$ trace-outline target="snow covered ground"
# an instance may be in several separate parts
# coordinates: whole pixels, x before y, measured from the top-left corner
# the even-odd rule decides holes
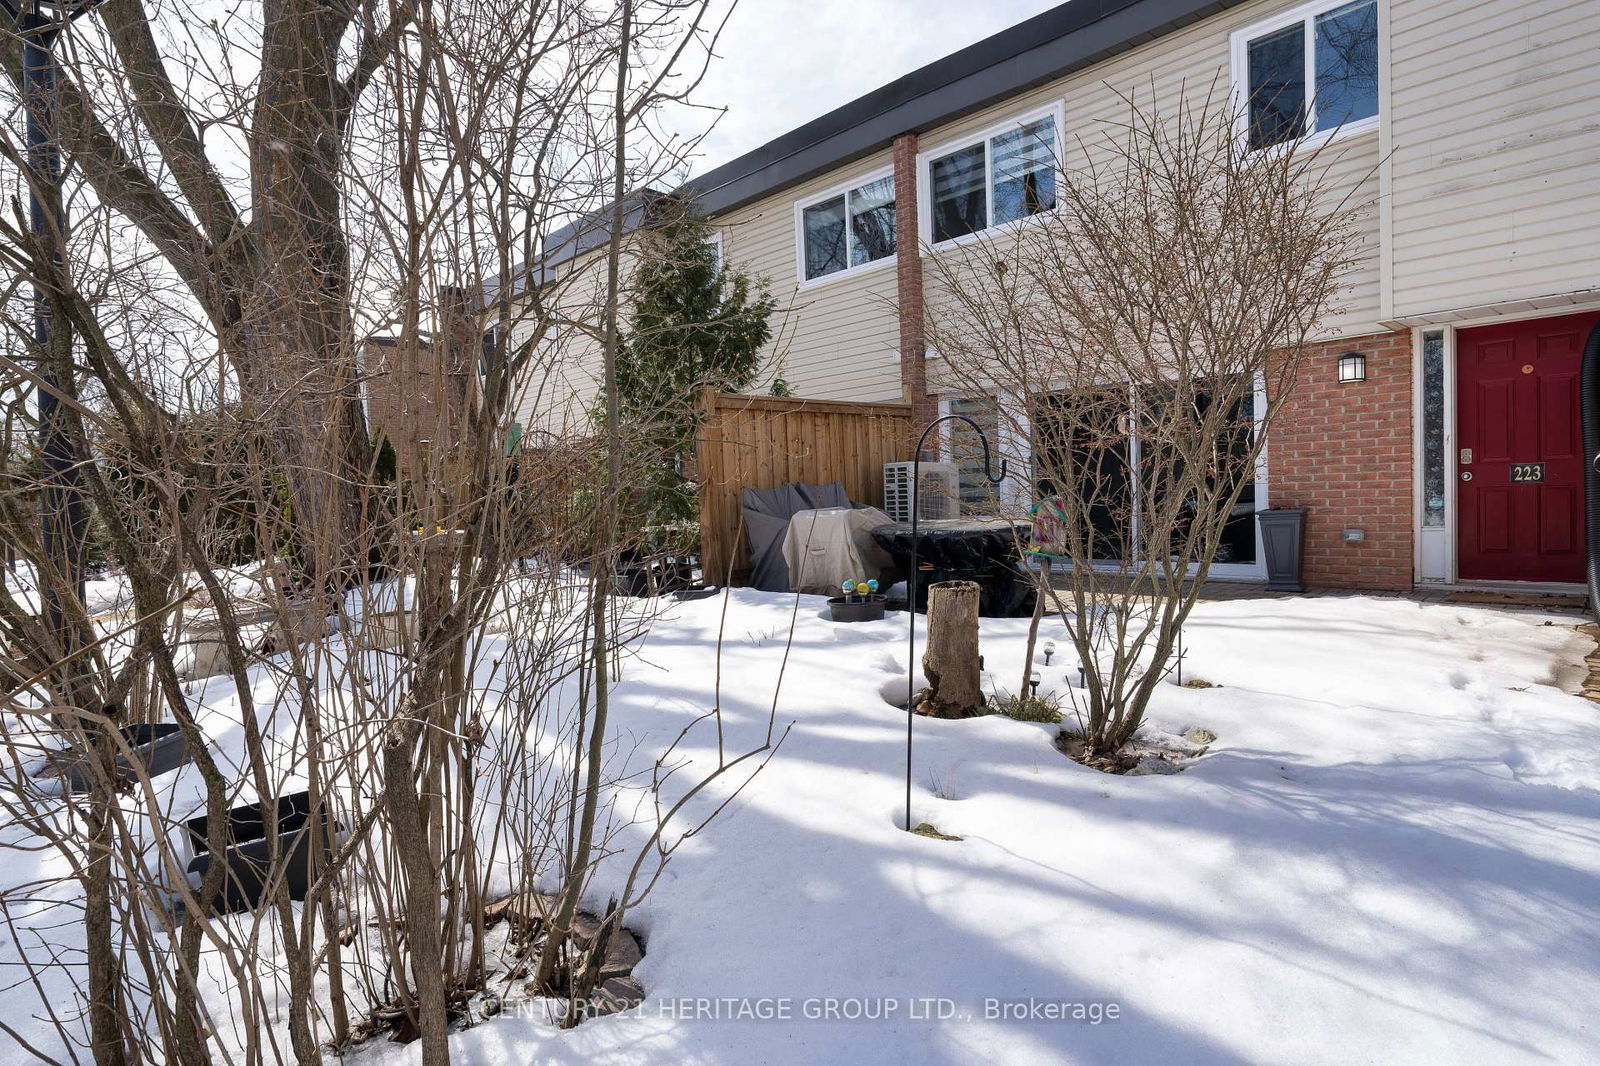
[[[1175,733],[1199,725],[1218,735],[1208,754],[1177,776],[1109,777],[1068,761],[1051,746],[1055,727],[992,717],[956,722],[917,720],[913,817],[964,839],[944,842],[902,831],[905,716],[879,695],[905,665],[905,616],[850,626],[825,620],[822,599],[736,591],[726,606],[721,693],[732,751],[760,742],[776,694],[779,723],[795,723],[777,756],[706,833],[688,841],[630,924],[647,937],[647,956],[636,971],[650,997],[641,1009],[560,1032],[540,1016],[502,1016],[452,1038],[455,1062],[486,1065],[544,1063],[1496,1063],[1596,1061],[1593,1005],[1600,1000],[1600,709],[1555,687],[1591,646],[1569,619],[1371,598],[1243,601],[1202,605],[1185,631],[1186,673],[1218,688],[1161,688],[1153,723]],[[713,648],[726,605],[720,598],[672,606],[625,667],[615,704],[619,748],[645,764],[714,701]],[[1025,621],[985,620],[982,651],[1001,688],[1020,672]],[[379,1066],[418,1061],[418,1048],[375,1044],[350,1058]],[[0,1017],[15,1024],[37,1009],[22,988],[0,998]],[[1046,691],[1077,674],[1069,651],[1041,670]],[[714,754],[713,734],[693,735],[689,754],[704,762]],[[623,871],[604,869],[591,904],[602,904]],[[0,1062],[28,1060],[0,1038]]]
[[[1173,732],[1204,725],[1219,736],[1208,755],[1176,777],[1110,777],[1069,762],[1052,748],[1053,727],[998,719],[918,721],[912,816],[965,839],[949,843],[902,832],[904,714],[881,701],[877,689],[904,664],[904,616],[848,627],[820,619],[821,599],[803,597],[779,706],[796,724],[782,750],[728,815],[682,853],[636,920],[650,939],[640,975],[652,996],[641,1011],[556,1034],[542,1022],[505,1018],[455,1037],[457,1059],[485,1066],[529,1062],[704,1063],[1491,1063],[1595,1061],[1594,1003],[1600,1002],[1600,708],[1552,687],[1558,666],[1579,662],[1586,646],[1568,620],[1380,599],[1304,599],[1206,604],[1187,628],[1188,675],[1217,683],[1216,689],[1163,688],[1154,719]],[[720,602],[689,603],[656,627],[620,690],[626,725],[647,747],[669,738],[712,691],[704,648],[717,631]],[[723,654],[724,700],[740,729],[762,729],[794,598],[735,591]],[[1021,658],[1024,621],[986,620],[983,653],[1003,684]],[[893,1011],[886,1020],[810,1018],[832,1011]],[[1069,1020],[1001,1018],[1033,1004]]]

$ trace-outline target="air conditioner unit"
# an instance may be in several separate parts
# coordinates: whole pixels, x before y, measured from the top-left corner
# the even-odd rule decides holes
[[[955,464],[940,462],[922,462],[918,471],[920,482],[915,493],[918,506],[918,521],[958,518],[960,514],[959,474]],[[884,464],[884,509],[894,521],[904,522],[911,521],[913,462],[895,462]]]

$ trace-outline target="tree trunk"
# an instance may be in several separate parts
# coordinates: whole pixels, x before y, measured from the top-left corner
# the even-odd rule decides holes
[[[979,682],[980,673],[978,628],[979,584],[968,581],[948,581],[932,584],[928,590],[927,626],[928,640],[922,663],[929,685],[918,702],[917,713],[942,718],[960,718],[976,714],[983,703]]]
[[[112,824],[105,809],[108,802],[104,784],[97,781],[85,818],[89,847],[86,864],[84,917],[89,999],[89,1027],[95,1066],[124,1066],[128,1061],[123,1037],[122,980],[115,943],[111,879]],[[109,770],[113,762],[107,753],[96,751],[94,757],[101,760],[101,772]]]
[[[341,182],[345,158],[340,115],[339,38],[349,19],[343,8],[326,0],[285,0],[265,8],[259,88],[249,132],[253,218],[249,254],[224,276],[236,288],[227,304],[237,313],[221,337],[239,374],[242,397],[255,416],[264,419],[283,471],[298,538],[296,564],[306,582],[336,594],[364,563],[360,556],[361,486],[371,454],[360,398],[357,347],[350,315],[351,281]]]
[[[383,760],[384,795],[396,849],[405,873],[403,900],[422,1054],[422,1066],[445,1066],[449,1063],[448,1038],[448,1001],[439,930],[439,880],[424,820],[423,803],[416,786],[415,740],[418,732],[403,724],[388,740]]]
[[[1035,609],[1032,614],[1027,636],[1023,670],[1020,684],[1017,690],[1017,696],[1020,701],[1031,694],[1031,683],[1034,667],[1038,631],[1044,613],[1047,591],[1051,577],[1051,561],[1047,556],[1041,559],[1042,569],[1037,580]]]

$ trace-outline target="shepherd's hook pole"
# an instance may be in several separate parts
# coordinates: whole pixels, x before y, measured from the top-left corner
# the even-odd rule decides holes
[[[1007,476],[1007,462],[1002,456],[996,473],[992,462],[989,441],[983,429],[972,419],[966,415],[952,414],[935,419],[926,426],[919,437],[914,454],[910,496],[911,526],[911,560],[907,579],[908,635],[906,760],[905,789],[905,831],[912,831],[911,810],[913,727],[915,713],[914,685],[915,667],[916,587],[918,571],[918,536],[920,501],[920,463],[924,445],[930,432],[943,423],[954,420],[965,422],[971,427],[982,445],[985,476],[991,484],[998,484]]]

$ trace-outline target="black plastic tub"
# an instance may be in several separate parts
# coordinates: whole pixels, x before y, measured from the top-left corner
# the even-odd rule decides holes
[[[716,595],[722,591],[719,586],[693,585],[687,588],[681,589],[672,594],[677,601],[686,601],[703,599]]]
[[[262,903],[265,886],[273,873],[266,833],[267,804],[256,802],[227,811],[226,852],[229,871],[219,895],[210,902],[213,909],[222,912],[253,910]],[[309,793],[301,792],[281,797],[276,801],[276,823],[280,850],[279,861],[291,900],[304,900],[317,872],[330,859],[336,828],[323,813],[321,849],[315,855],[312,850],[313,823],[310,814]],[[207,840],[209,825],[206,815],[184,822],[194,854],[187,867],[190,883],[199,886],[214,859]]]
[[[828,600],[832,618],[835,622],[860,622],[880,620],[884,618],[887,597],[882,594],[872,594],[867,596],[833,597]]]
[[[178,724],[162,723],[122,726],[121,733],[132,750],[133,759],[143,766],[147,775],[152,778],[173,771],[188,762],[190,758],[186,742]],[[95,777],[93,769],[84,763],[86,757],[73,750],[54,756],[52,766],[58,766],[68,789],[73,792],[82,792],[90,789]],[[137,775],[129,758],[119,750],[115,763],[115,775],[122,780],[136,779]]]

